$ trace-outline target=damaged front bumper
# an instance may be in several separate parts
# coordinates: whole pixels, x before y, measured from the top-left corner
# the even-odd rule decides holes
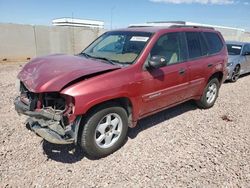
[[[21,101],[20,97],[17,97],[14,102],[15,107],[16,111],[20,114],[23,114],[29,116],[27,122],[29,125],[32,131],[46,140],[51,143],[58,144],[67,144],[76,143],[77,141],[77,134],[81,118],[77,117],[75,121],[71,124],[64,127],[60,124],[63,119],[63,115],[54,113],[49,111],[45,109],[39,109],[39,111],[31,111],[29,110],[29,106],[25,104]]]

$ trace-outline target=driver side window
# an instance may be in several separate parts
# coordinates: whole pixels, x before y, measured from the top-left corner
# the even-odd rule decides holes
[[[166,65],[174,64],[180,62],[181,62],[184,60],[182,52],[183,52],[182,48],[181,47],[181,33],[169,33],[160,37],[152,49],[150,53],[151,57],[154,56],[160,56],[165,58],[166,60]]]

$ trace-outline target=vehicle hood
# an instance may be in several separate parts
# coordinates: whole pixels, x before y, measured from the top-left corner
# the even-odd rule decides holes
[[[43,92],[49,92],[60,91],[64,86],[77,79],[86,77],[87,76],[95,75],[101,73],[121,68],[119,66],[108,64],[100,60],[88,59],[84,57],[80,56],[64,55],[56,55],[52,55],[43,57],[35,58],[25,65],[21,71],[18,75],[18,77],[23,83],[27,88],[29,90],[36,93]]]
[[[235,63],[233,62],[238,62],[240,59],[240,55],[229,55],[228,57],[228,61],[229,63],[231,62]]]

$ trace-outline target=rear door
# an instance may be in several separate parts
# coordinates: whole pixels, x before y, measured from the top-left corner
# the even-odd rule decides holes
[[[188,60],[187,64],[189,72],[190,87],[189,88],[189,97],[192,97],[200,94],[201,89],[204,85],[205,84],[207,68],[208,70],[211,62],[207,59],[208,53],[208,47],[203,36],[201,32],[185,32],[187,44],[188,52]]]
[[[187,66],[185,62],[186,56],[186,52],[184,48],[182,34],[180,33],[168,33],[161,36],[156,43],[152,49],[150,53],[149,58],[153,56],[163,56],[167,61],[166,66],[156,69],[148,69],[142,72],[142,77],[143,77],[141,90],[142,96],[142,106],[140,114],[142,116],[146,114],[151,113],[158,110],[182,101],[187,97],[188,79],[187,70]]]

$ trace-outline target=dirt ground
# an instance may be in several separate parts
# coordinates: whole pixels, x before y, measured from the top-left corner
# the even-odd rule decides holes
[[[13,101],[17,93],[15,86],[16,76],[22,64],[13,63],[9,64],[0,64],[0,161],[0,187],[118,187],[219,187],[250,187],[250,75],[242,77],[235,83],[227,83],[222,86],[219,97],[214,107],[208,110],[200,110],[191,101],[141,120],[136,128],[129,130],[128,139],[126,143],[120,150],[105,158],[98,160],[89,160],[78,149],[74,150],[74,145],[64,146],[54,145],[44,141],[26,128],[24,116],[18,116],[14,109]]]

